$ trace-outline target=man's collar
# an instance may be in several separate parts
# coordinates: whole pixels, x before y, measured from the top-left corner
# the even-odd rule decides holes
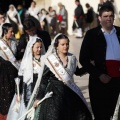
[[[112,31],[111,29],[110,33],[106,32],[102,27],[101,29],[104,34],[111,34],[116,33],[116,30],[114,26],[113,25]]]

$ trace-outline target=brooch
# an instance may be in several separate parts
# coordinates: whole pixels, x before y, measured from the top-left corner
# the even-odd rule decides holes
[[[59,63],[55,62],[57,63],[54,63],[55,67],[59,67]]]

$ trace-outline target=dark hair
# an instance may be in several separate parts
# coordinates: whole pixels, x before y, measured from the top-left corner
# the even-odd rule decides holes
[[[109,11],[113,12],[114,15],[114,9],[109,5],[104,5],[100,8],[99,12],[99,16],[100,16],[104,13],[102,12],[109,12]]]
[[[61,39],[67,39],[69,42],[69,39],[66,35],[62,34],[58,36],[55,41],[54,46],[56,49],[58,46],[60,38]]]
[[[30,2],[33,3],[36,5],[36,2],[34,1]]]
[[[43,10],[44,11],[46,12],[46,15],[49,13],[45,10],[47,9],[42,8],[41,11],[41,15]]]
[[[91,4],[87,3],[85,4],[86,8],[89,8],[91,6],[89,5]]]
[[[79,0],[75,0],[75,2],[81,2]]]
[[[29,30],[31,27],[35,27],[35,23],[30,19],[29,18],[27,19],[23,22],[23,26],[25,30]]]
[[[5,12],[0,10],[0,15],[5,15]]]
[[[37,43],[41,42],[42,44],[42,39],[38,38],[37,38],[35,42],[32,47],[36,44],[35,43],[36,43],[39,42]]]
[[[36,42],[42,42],[42,39],[38,38],[37,37]]]
[[[49,12],[52,7],[51,8],[51,5],[48,9]]]
[[[7,34],[9,29],[9,28],[13,27],[12,24],[8,23],[4,23],[6,24],[3,24],[2,29],[2,36],[3,38],[4,34]]]

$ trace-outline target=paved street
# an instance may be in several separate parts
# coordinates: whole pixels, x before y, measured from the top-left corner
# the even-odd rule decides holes
[[[88,90],[88,79],[89,75],[87,74],[81,77],[77,76],[74,77],[75,79],[76,84],[79,86],[82,91],[83,94],[87,101],[90,108],[91,108],[90,105],[89,95]],[[80,68],[79,58],[79,55],[81,44],[83,40],[84,39],[79,38],[81,39],[75,38],[75,36],[69,36],[70,40],[70,49],[69,49],[71,53],[73,53],[76,55],[79,65]]]

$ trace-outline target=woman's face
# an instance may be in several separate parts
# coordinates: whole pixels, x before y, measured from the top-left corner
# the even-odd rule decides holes
[[[5,13],[4,15],[0,14],[0,24],[3,24],[4,23],[6,18]]]
[[[50,12],[52,12],[53,8],[52,10],[52,6],[50,9]]]
[[[5,35],[6,38],[9,39],[10,39],[14,36],[13,27],[10,27],[8,30],[8,31]]]
[[[33,1],[31,4],[31,8],[32,6],[34,8],[36,5]]]
[[[60,9],[62,9],[62,5],[58,5]]]
[[[58,51],[58,53],[66,54],[68,52],[69,48],[69,40],[67,39],[61,39],[57,40],[59,41],[57,49]]]
[[[37,42],[33,45],[33,49],[31,50],[33,50],[33,54],[34,56],[39,55],[40,55],[42,48],[42,42]]]
[[[14,11],[14,7],[12,6],[11,6],[8,8],[12,11]]]

